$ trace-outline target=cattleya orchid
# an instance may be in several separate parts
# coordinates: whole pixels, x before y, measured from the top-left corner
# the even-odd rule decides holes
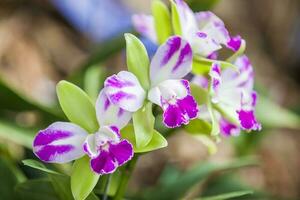
[[[195,76],[193,79],[193,83],[203,88],[210,90],[211,101],[216,109],[217,111],[216,118],[218,119],[221,131],[222,134],[227,136],[232,135],[238,135],[241,129],[249,131],[254,130],[260,130],[262,125],[257,121],[254,113],[257,99],[257,93],[253,90],[254,80],[254,75],[253,68],[247,56],[244,55],[237,58],[233,65],[238,66],[238,71],[231,68],[227,68],[222,71],[220,64],[217,62],[213,64],[209,73],[210,83],[210,89],[208,84],[209,80],[204,76]],[[203,119],[203,117],[207,119],[207,115],[203,114],[201,117],[201,113],[207,112],[207,108],[203,105],[199,110],[199,117]]]
[[[180,34],[185,39],[189,42],[193,50],[193,54],[198,57],[205,57],[215,59],[217,54],[217,50],[221,49],[223,45],[224,46],[234,51],[238,51],[244,41],[239,35],[232,37],[229,33],[225,26],[223,21],[213,13],[209,11],[205,11],[194,13],[183,0],[175,0],[173,1],[178,13],[180,26],[180,30],[174,30],[176,34]],[[149,39],[154,43],[158,43],[158,40],[155,28],[155,21],[152,15],[139,14],[141,15],[134,15],[132,18],[133,24],[135,28],[140,34]]]
[[[33,142],[33,150],[36,156],[44,162],[53,163],[66,163],[77,159],[87,154],[90,158],[90,168],[99,175],[113,173],[116,169],[118,167],[130,160],[133,156],[133,147],[130,142],[125,139],[122,139],[119,130],[127,124],[131,118],[131,113],[122,109],[110,102],[103,90],[100,93],[96,102],[96,113],[98,122],[100,126],[99,130],[96,133],[90,134],[78,125],[68,122],[55,122],[45,129],[38,132]]]
[[[104,88],[108,98],[112,103],[117,105],[121,108],[130,112],[134,112],[142,107],[146,99],[159,106],[163,109],[163,121],[166,126],[172,128],[177,127],[183,124],[187,124],[190,120],[197,117],[197,104],[191,94],[188,80],[181,79],[190,72],[192,68],[192,49],[187,41],[178,36],[172,36],[165,43],[160,46],[150,62],[150,87],[146,92],[139,82],[138,78],[132,73],[125,71],[120,71],[117,75],[113,75],[107,78],[104,84]]]

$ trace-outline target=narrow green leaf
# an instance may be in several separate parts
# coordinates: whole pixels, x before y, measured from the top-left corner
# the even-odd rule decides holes
[[[139,148],[136,145],[135,141],[134,129],[132,125],[127,125],[126,127],[121,130],[121,134],[124,139],[126,139],[131,142],[134,148],[134,152],[137,153],[142,153],[156,150],[162,148],[166,147],[168,145],[167,141],[160,133],[155,130],[153,130],[153,136],[151,140],[148,144],[147,146]]]
[[[100,176],[92,171],[90,167],[89,158],[90,157],[85,156],[75,161],[73,167],[71,177],[71,188],[73,196],[76,200],[83,200],[87,198],[97,183]]]
[[[4,138],[16,143],[17,144],[22,145],[30,149],[32,148],[32,143],[34,136],[34,130],[27,129],[19,127],[17,125],[7,121],[1,120],[0,121],[0,137],[3,138]]]
[[[169,11],[167,7],[164,3],[159,0],[156,0],[152,2],[152,12],[154,19],[155,28],[158,41],[159,45],[160,44],[164,43],[167,39],[168,37],[172,35],[171,19]]]
[[[70,178],[66,176],[62,176],[53,174],[49,174],[49,178],[51,181],[53,188],[55,191],[60,200],[72,200],[74,199],[71,192],[70,182]]]
[[[88,131],[88,132],[92,133],[98,130],[99,126],[96,119],[96,115],[94,106],[91,100],[87,95],[85,92],[75,85],[69,82],[65,81],[60,81],[57,85],[57,93],[60,104],[65,114],[71,122],[77,124]]]
[[[95,65],[87,69],[84,76],[84,90],[92,100],[96,101],[97,98],[100,90],[103,86],[103,84],[106,74],[105,69],[103,66],[99,65]]]
[[[191,82],[190,86],[192,95],[195,99],[198,105],[202,105],[205,104],[208,97],[208,92],[207,90],[203,88],[198,86],[199,85],[193,84]]]
[[[212,125],[211,134],[213,136],[218,136],[220,132],[220,129],[218,120],[216,119],[215,112],[212,106],[212,102],[211,104],[210,99],[208,99],[207,104],[208,111],[210,115],[212,121]]]
[[[125,34],[126,46],[126,51],[127,63],[128,71],[132,72],[138,79],[142,87],[146,90],[148,90],[150,86],[149,73],[149,59],[146,48],[145,47],[141,41],[135,36],[131,34],[127,33]]]
[[[47,173],[58,175],[63,175],[61,174],[60,173],[53,170],[49,169],[42,163],[38,161],[31,159],[25,159],[27,160],[23,160],[22,163],[25,165],[33,168],[36,169],[43,171]]]
[[[134,113],[132,117],[133,119],[133,123],[135,136],[137,148],[139,149],[146,146],[151,140],[152,138],[154,127],[155,118],[154,117],[152,113],[152,103],[148,102],[145,105],[136,112]]]
[[[50,181],[51,180],[43,179],[36,179],[32,180],[29,180],[16,186],[15,190],[17,195],[19,198],[17,199],[26,200],[59,200],[58,196],[56,194]],[[8,199],[10,198],[6,198],[4,199]]]
[[[182,35],[182,32],[180,18],[179,13],[176,5],[173,0],[171,0],[171,7],[172,19],[172,23],[175,36],[176,35]]]
[[[231,192],[223,194],[206,197],[203,197],[195,199],[196,200],[224,200],[228,199],[235,198],[251,194],[253,194],[253,191],[245,190],[247,191],[241,191]]]

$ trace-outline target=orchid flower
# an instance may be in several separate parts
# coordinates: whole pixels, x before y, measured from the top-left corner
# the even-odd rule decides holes
[[[234,51],[238,51],[241,45],[244,40],[239,36],[231,37],[222,20],[213,13],[209,11],[205,11],[194,13],[189,7],[183,0],[173,0],[174,4],[178,12],[180,25],[180,33],[184,39],[186,39],[190,44],[193,50],[193,54],[197,56],[211,58],[213,60],[217,52],[216,51],[222,48],[222,45]],[[149,39],[154,43],[158,43],[155,29],[153,16],[149,15],[142,14],[140,15],[135,15],[132,17],[132,21],[135,28],[140,34]]]
[[[146,92],[141,85],[137,77],[130,72],[122,71],[107,78],[104,84],[105,91],[109,100],[123,109],[131,112],[135,112],[142,107],[146,99],[159,106],[163,109],[163,122],[168,127],[177,127],[183,124],[187,124],[192,119],[196,118],[198,110],[197,108],[197,104],[191,94],[188,80],[181,79],[190,72],[192,68],[192,49],[187,41],[178,36],[172,36],[165,43],[160,46],[151,61],[150,66],[149,79],[150,77],[150,87]]]
[[[249,131],[254,130],[261,130],[261,124],[257,120],[255,116],[255,109],[257,98],[257,93],[253,90],[254,76],[253,68],[247,56],[244,55],[237,58],[233,65],[238,67],[239,72],[238,72],[231,68],[227,68],[222,70],[218,62],[213,64],[209,73],[209,76],[211,80],[210,88],[211,94],[211,101],[216,109],[221,112],[216,115],[219,123],[222,135],[238,135],[241,129]],[[196,76],[193,80],[194,83],[201,87],[205,88],[209,87],[208,80],[205,76]],[[202,115],[198,114],[201,119],[203,115],[207,120],[208,116],[204,114],[207,110],[204,105],[198,108]],[[221,114],[226,113],[227,118]],[[230,120],[226,119],[230,117]]]
[[[129,141],[122,139],[119,130],[127,124],[131,118],[131,113],[120,108],[112,103],[107,97],[103,90],[100,93],[96,102],[96,113],[98,122],[100,126],[99,130],[96,133],[90,134],[78,125],[68,122],[55,122],[45,129],[38,132],[33,142],[33,150],[36,156],[42,161],[50,163],[66,163],[78,159],[86,154],[90,157],[90,168],[96,173],[102,175],[112,173],[120,166],[130,160],[133,156],[133,146]]]

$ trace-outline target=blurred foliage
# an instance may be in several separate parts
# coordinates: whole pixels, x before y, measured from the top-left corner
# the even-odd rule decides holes
[[[197,12],[198,11],[203,11],[212,9],[214,5],[218,3],[221,0],[187,0],[188,4],[189,4],[193,11]]]

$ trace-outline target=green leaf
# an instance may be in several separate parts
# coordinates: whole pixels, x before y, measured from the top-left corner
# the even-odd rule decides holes
[[[211,134],[213,136],[218,136],[220,132],[219,122],[218,121],[215,115],[215,112],[212,106],[212,104],[209,98],[208,97],[207,105],[208,111],[210,115],[212,121],[212,125]]]
[[[159,45],[160,44],[164,43],[167,39],[168,37],[172,35],[171,20],[170,14],[168,9],[166,5],[162,2],[160,0],[156,0],[152,2],[152,12],[154,19],[155,28],[158,41]]]
[[[19,127],[17,125],[7,121],[1,120],[0,121],[0,137],[3,138],[7,139],[17,144],[22,145],[30,149],[32,148],[32,143],[34,136],[34,132],[36,132],[36,131]]]
[[[231,68],[236,71],[239,72],[238,68],[236,66],[229,62],[217,60],[214,60],[200,57],[196,57],[193,61],[192,73],[200,75],[208,74],[213,63],[218,62],[221,66],[222,69]]]
[[[175,36],[176,35],[182,35],[182,31],[181,27],[180,16],[176,5],[173,0],[171,0],[171,7],[172,19],[172,23]]]
[[[177,179],[171,179],[167,185],[159,185],[155,188],[147,193],[145,193],[146,199],[164,200],[165,199],[181,199],[192,187],[211,176],[214,173],[226,170],[230,170],[239,169],[239,168],[253,165],[257,164],[257,161],[252,158],[245,158],[241,159],[238,159],[232,162],[225,164],[220,165],[215,163],[207,162],[202,161],[191,169],[177,176]]]
[[[167,141],[160,133],[155,130],[153,130],[153,136],[151,140],[148,144],[147,146],[139,148],[137,147],[135,137],[133,125],[129,124],[121,130],[121,134],[123,138],[128,140],[129,141],[130,141],[134,148],[134,152],[137,153],[142,153],[156,150],[162,148],[166,147],[168,145]]]
[[[128,71],[132,72],[138,79],[142,87],[146,90],[148,90],[150,86],[149,73],[149,60],[146,48],[138,38],[131,34],[127,33],[125,34],[126,46],[126,51],[127,63]]]
[[[102,89],[103,83],[104,81],[106,76],[106,72],[104,67],[100,65],[96,65],[87,69],[84,76],[84,89],[88,95],[92,100],[96,101],[97,98],[100,90],[101,87]]]
[[[192,95],[196,101],[198,105],[200,105],[205,104],[208,97],[208,92],[207,90],[203,88],[198,86],[198,85],[191,83],[190,86]]]
[[[89,194],[90,194],[97,183],[100,176],[92,171],[90,167],[90,161],[89,157],[85,156],[75,161],[73,167],[71,177],[71,189],[73,196],[76,200],[83,200],[87,198]]]
[[[15,191],[16,189],[16,194],[17,194],[19,198],[17,199],[26,200],[59,200],[56,194],[50,181],[46,179],[37,179],[33,180],[29,180],[16,186]],[[6,199],[10,199],[8,198],[3,198]]]
[[[189,0],[187,1],[189,4],[191,9],[196,12],[203,11],[212,10],[213,6],[220,1],[218,0],[200,0],[202,1],[196,0]]]
[[[195,119],[191,121],[190,122],[190,123],[184,127],[188,132],[193,134],[194,135],[204,134],[209,135],[211,133],[212,125],[208,122],[201,119]]]
[[[235,198],[251,194],[253,194],[253,191],[245,190],[247,191],[241,191],[231,192],[223,194],[206,197],[203,197],[195,199],[196,200],[224,200],[228,199]]]
[[[73,200],[72,194],[71,191],[70,182],[70,178],[66,176],[57,175],[51,174],[49,174],[49,178],[51,181],[53,188],[55,191],[60,200]]]
[[[146,104],[132,115],[134,130],[136,142],[136,145],[138,149],[145,147],[151,140],[153,135],[154,125],[155,119],[152,113],[152,103],[148,102]]]
[[[283,128],[300,129],[300,117],[296,114],[286,109],[275,103],[266,97],[260,95],[257,104],[256,113],[258,120],[262,123],[263,127],[276,128]]]
[[[57,93],[60,104],[65,114],[71,122],[72,122],[80,126],[89,132],[92,133],[98,130],[99,126],[96,119],[96,115],[94,106],[91,100],[87,95],[85,92],[75,85],[69,82],[65,81],[60,81],[57,85]]]
[[[19,182],[17,175],[15,172],[15,166],[7,160],[2,158],[0,158],[0,178],[1,176],[0,183],[0,199],[7,199],[12,200],[17,199],[14,190],[14,188]]]
[[[33,168],[36,169],[43,171],[47,173],[58,175],[63,175],[61,174],[60,173],[50,169],[46,168],[46,166],[42,163],[38,161],[31,159],[25,159],[27,160],[23,160],[22,163],[25,165]]]

